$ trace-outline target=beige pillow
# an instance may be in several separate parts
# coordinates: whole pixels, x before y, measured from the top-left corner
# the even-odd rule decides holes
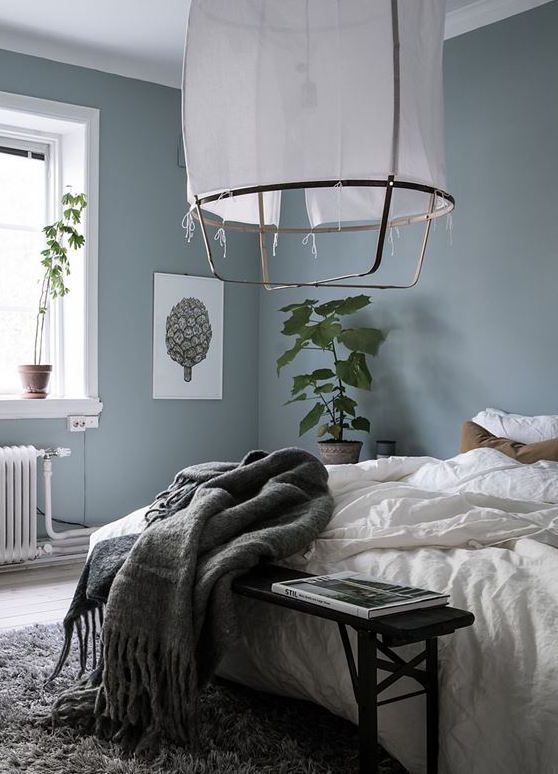
[[[463,426],[461,437],[460,451],[465,452],[477,448],[493,448],[522,463],[533,463],[541,460],[558,461],[558,438],[540,442],[528,444],[513,441],[509,439],[497,437],[479,425],[471,421],[466,421]]]

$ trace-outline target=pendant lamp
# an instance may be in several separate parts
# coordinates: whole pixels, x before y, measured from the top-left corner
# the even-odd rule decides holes
[[[216,277],[226,280],[215,268],[208,227],[259,232],[262,278],[258,281],[232,279],[269,288],[304,286],[399,288],[413,287],[420,276],[432,221],[451,212],[455,200],[445,189],[442,76],[442,56],[445,10],[445,0],[192,0],[189,13],[183,72],[183,132],[188,179],[188,234],[198,220],[211,270]],[[302,234],[343,233],[377,231],[369,269],[356,273],[341,259],[337,276],[314,281],[287,282],[271,279],[267,241],[281,233]],[[415,274],[406,285],[372,284],[383,259],[388,229],[414,223],[425,224]],[[292,189],[304,189],[307,222],[293,227],[281,227],[281,195]]]

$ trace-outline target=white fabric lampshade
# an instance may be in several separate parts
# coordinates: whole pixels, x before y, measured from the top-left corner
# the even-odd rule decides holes
[[[258,195],[230,196],[228,192],[245,187],[272,186],[313,181],[387,180],[388,176],[445,191],[442,83],[442,55],[445,0],[202,0],[191,0],[184,62],[183,125],[190,201],[217,193],[222,199],[201,205],[225,220],[255,225],[259,222]],[[333,186],[306,189],[306,205],[311,228],[324,224],[376,223],[381,220],[385,187]],[[431,192],[395,189],[389,222],[429,212],[432,204]],[[281,191],[264,192],[265,223],[279,225]],[[434,207],[442,210],[446,202],[434,196]]]

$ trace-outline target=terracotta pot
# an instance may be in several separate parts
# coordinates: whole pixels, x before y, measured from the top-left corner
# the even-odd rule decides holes
[[[327,465],[344,464],[353,464],[358,462],[362,446],[362,441],[318,441],[320,458],[323,463]]]
[[[47,397],[49,382],[52,370],[52,365],[22,365],[18,367],[23,389],[22,397],[28,399],[43,399]]]

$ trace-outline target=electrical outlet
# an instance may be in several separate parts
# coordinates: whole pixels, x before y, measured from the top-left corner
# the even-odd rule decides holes
[[[67,430],[71,432],[85,432],[86,429],[94,429],[98,428],[99,424],[98,416],[80,416],[67,416]]]
[[[67,429],[71,432],[85,432],[86,426],[86,416],[67,416]]]

